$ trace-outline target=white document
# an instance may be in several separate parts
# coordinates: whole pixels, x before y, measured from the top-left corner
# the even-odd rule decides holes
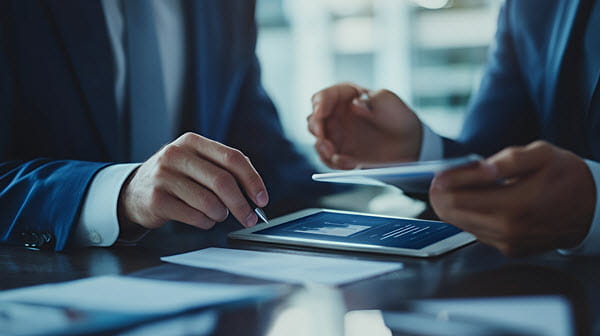
[[[456,158],[442,160],[415,162],[397,164],[374,168],[364,169],[358,169],[346,171],[338,171],[329,173],[313,174],[312,179],[316,181],[326,182],[356,184],[382,186],[385,185],[392,185],[402,189],[418,191],[423,188],[427,188],[435,174],[444,171],[468,165],[484,159],[477,155],[473,154],[467,156]]]
[[[271,280],[294,283],[318,283],[330,285],[337,285],[344,284],[402,269],[402,263],[378,262],[328,257],[309,256],[285,253],[263,252],[217,248],[209,248],[202,250],[161,258],[164,261],[189,266],[212,269],[247,276]]]
[[[120,276],[103,276],[55,284],[42,285],[0,292],[0,302],[12,301],[16,302],[104,311],[139,314],[168,314],[223,303],[255,298],[274,297],[278,291],[277,286],[254,286],[180,282],[153,280]]]

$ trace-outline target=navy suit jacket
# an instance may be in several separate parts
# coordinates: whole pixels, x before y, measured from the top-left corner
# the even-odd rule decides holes
[[[462,133],[458,141],[444,139],[445,156],[458,156],[470,151],[489,156],[510,145],[523,145],[538,139],[542,139],[572,151],[584,158],[600,161],[600,96],[597,91],[600,72],[600,7],[590,13],[588,24],[583,31],[576,31],[577,23],[589,9],[579,5],[594,4],[593,0],[507,0],[500,14],[495,42],[479,92],[473,99]],[[577,84],[577,92],[572,91]],[[582,42],[588,36],[587,42]]]
[[[69,236],[78,220],[85,193],[95,174],[104,167],[119,160],[119,132],[114,90],[113,58],[101,1],[61,0],[1,0],[0,5],[0,241],[7,243],[43,245],[45,238],[58,251],[66,247]],[[188,20],[190,63],[188,68],[187,95],[187,129],[242,150],[253,162],[265,180],[273,202],[301,194],[315,197],[320,190],[309,178],[313,170],[297,152],[284,136],[276,111],[260,83],[259,67],[255,54],[256,30],[254,19],[255,0],[202,0],[185,2]]]

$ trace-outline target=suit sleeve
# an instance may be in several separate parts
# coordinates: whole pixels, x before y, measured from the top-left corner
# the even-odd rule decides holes
[[[102,163],[71,161],[59,161],[41,158],[29,160],[19,160],[19,145],[15,139],[17,132],[26,132],[26,130],[18,129],[13,121],[15,114],[19,112],[19,97],[6,51],[7,45],[2,33],[2,26],[0,26],[0,243],[37,247],[53,248],[58,251],[62,250],[66,247],[72,229],[78,218],[83,198],[89,184],[96,172],[106,165]]]
[[[444,139],[444,155],[448,157],[458,156],[468,153],[477,153],[484,156],[489,156],[510,145],[524,145],[536,139],[539,135],[539,129],[538,122],[528,89],[521,72],[512,35],[510,15],[512,4],[510,0],[504,4],[499,16],[495,42],[492,48],[478,94],[472,99],[459,140],[455,141]]]

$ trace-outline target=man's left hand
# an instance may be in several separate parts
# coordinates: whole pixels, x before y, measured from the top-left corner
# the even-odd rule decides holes
[[[503,253],[510,256],[521,256],[558,248],[571,248],[580,243],[586,236],[593,218],[596,200],[595,183],[587,165],[581,158],[572,153],[542,141],[537,141],[525,147],[510,147],[475,165],[443,172],[434,178],[430,191],[430,197],[433,208],[441,219],[475,235],[480,241],[497,248]]]

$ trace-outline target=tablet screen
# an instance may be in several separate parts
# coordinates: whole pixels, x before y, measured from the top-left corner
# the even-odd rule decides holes
[[[420,249],[454,235],[463,232],[452,225],[440,222],[380,217],[328,212],[321,212],[293,220],[289,222],[254,232],[255,234],[294,237],[299,238],[363,244],[413,249]]]

